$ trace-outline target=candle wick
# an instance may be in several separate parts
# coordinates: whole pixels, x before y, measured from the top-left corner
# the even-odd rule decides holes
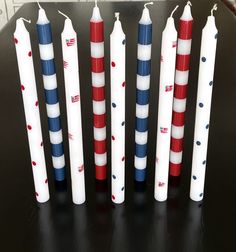
[[[187,3],[187,5],[192,6],[192,4],[189,0]]]
[[[40,9],[43,9],[40,4],[38,0],[37,2],[38,6]]]
[[[174,13],[177,9],[179,6],[178,4],[171,13],[170,17],[172,17]]]
[[[149,5],[153,5],[153,2],[147,2],[149,3],[145,3],[144,6],[146,9],[147,7],[145,6]]]
[[[20,18],[19,19],[29,23],[31,23],[31,20],[26,19],[22,17]]]
[[[58,13],[65,17],[65,18],[70,19],[68,16],[59,10],[58,9]]]
[[[97,0],[95,0],[95,7],[97,7]]]
[[[216,11],[217,9],[217,4],[214,4],[213,8],[211,10],[211,16],[213,16],[213,11]]]
[[[119,15],[120,13],[119,12],[115,12],[115,16],[118,21],[119,19]]]

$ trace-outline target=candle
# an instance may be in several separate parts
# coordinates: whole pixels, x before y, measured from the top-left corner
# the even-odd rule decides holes
[[[125,41],[125,35],[122,29],[121,23],[119,20],[119,13],[115,13],[116,19],[113,30],[110,36],[110,54],[111,90],[111,133],[112,137],[111,148],[111,159],[112,173],[111,171],[112,179],[112,185],[111,183],[112,191],[112,201],[115,203],[121,203],[124,201],[125,193],[125,48],[126,50]]]
[[[135,142],[135,157],[134,161],[135,171],[135,181],[145,181],[146,177],[147,150],[148,126],[149,102],[150,73],[151,71],[151,54],[152,32],[152,23],[147,5],[154,4],[151,2],[144,5],[142,16],[139,22],[138,31],[138,39],[137,62],[137,75],[136,86],[137,84],[136,93],[136,119]]]
[[[179,176],[181,172],[182,164],[183,143],[184,131],[185,112],[186,108],[187,92],[189,71],[192,36],[192,31],[193,19],[191,13],[191,3],[188,1],[185,7],[179,23],[179,28],[177,48],[176,67],[175,75],[174,94],[171,135],[170,168],[170,175],[175,176]]]
[[[81,117],[81,109],[80,88],[79,73],[78,58],[77,39],[77,35],[73,27],[71,20],[64,14],[59,11],[59,13],[66,17],[62,34],[61,32],[62,51],[63,55],[64,73],[65,86],[66,102],[67,113],[68,129],[69,147],[70,159],[71,179],[72,189],[72,199],[75,204],[80,204],[84,203],[85,199],[85,190],[84,171],[83,148],[82,128]]]
[[[166,26],[162,34],[161,55],[160,79],[159,88],[159,98],[158,115],[157,134],[156,157],[155,177],[154,192],[154,196],[157,201],[165,201],[167,198],[168,178],[169,166],[170,142],[170,134],[172,115],[172,106],[173,100],[174,80],[175,70],[176,52],[177,32],[175,28],[174,20],[172,16],[175,11],[178,7],[177,5],[167,20]]]
[[[211,16],[208,17],[206,24],[202,31],[201,49],[200,56],[200,61],[198,83],[197,99],[195,124],[194,141],[193,151],[192,166],[191,182],[190,193],[190,198],[195,201],[199,201],[203,199],[204,184],[205,178],[206,163],[208,140],[210,115],[212,94],[213,82],[215,59],[216,52],[217,38],[218,32],[215,23],[215,18],[213,15],[213,11],[217,9],[217,5],[214,5],[211,11]]]
[[[37,24],[37,29],[42,70],[44,87],[47,113],[49,128],[49,133],[51,145],[52,159],[54,169],[55,181],[61,181],[65,180],[65,164],[62,133],[60,119],[60,112],[58,96],[57,87],[57,83],[55,67],[54,56],[51,27],[50,23],[43,8],[39,5],[39,10]]]
[[[100,14],[100,11],[97,5],[97,1],[95,1],[95,6],[93,10],[92,16],[90,20],[90,36],[91,58],[91,66],[93,98],[93,112],[94,134],[94,145],[95,167],[95,175],[96,179],[101,180],[105,180],[107,177],[107,164],[106,141],[106,119],[105,96],[105,83],[104,60],[104,26],[103,21]]]
[[[36,84],[33,61],[31,45],[30,36],[24,24],[23,20],[28,21],[22,18],[18,18],[16,22],[16,29],[14,33],[14,37],[17,59],[20,78],[22,95],[25,115],[27,132],[30,152],[33,175],[35,190],[35,194],[37,201],[41,203],[45,202],[49,200],[49,193],[45,159],[43,143],[42,138],[41,125],[37,93]]]

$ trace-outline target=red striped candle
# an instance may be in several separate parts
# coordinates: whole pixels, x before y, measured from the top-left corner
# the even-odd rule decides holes
[[[105,83],[104,60],[104,25],[96,0],[95,5],[92,16],[90,20],[90,36],[91,58],[92,86],[93,98],[93,111],[94,119],[93,117],[94,127],[94,144],[95,166],[95,175],[96,179],[101,180],[105,180],[107,177],[107,168],[106,137],[106,120],[105,97]]]
[[[175,176],[179,176],[181,172],[182,164],[183,143],[184,135],[184,126],[186,105],[187,93],[188,81],[190,58],[192,35],[192,29],[193,19],[191,13],[191,3],[188,1],[185,7],[179,23],[178,43],[177,48],[176,69],[175,78],[174,97],[173,106],[172,127],[171,140],[170,163],[170,175]]]

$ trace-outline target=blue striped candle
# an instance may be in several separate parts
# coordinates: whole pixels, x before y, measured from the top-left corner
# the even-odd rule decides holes
[[[57,83],[55,67],[54,56],[54,52],[53,48],[51,26],[49,21],[43,8],[39,5],[40,8],[38,17],[37,26],[38,39],[42,70],[45,95],[46,106],[48,119],[49,131],[51,146],[52,162],[53,162],[55,181],[65,181],[65,163],[64,154],[62,133],[60,121],[60,112],[58,96],[57,89]]]
[[[135,170],[135,180],[141,182],[145,181],[146,177],[147,151],[148,125],[149,103],[150,71],[151,73],[151,54],[152,32],[152,22],[150,18],[149,10],[147,9],[146,5],[154,3],[150,2],[145,4],[144,7],[141,19],[140,19],[138,27],[138,38],[137,61],[137,78],[136,101],[136,119],[135,142],[135,158],[134,162]]]

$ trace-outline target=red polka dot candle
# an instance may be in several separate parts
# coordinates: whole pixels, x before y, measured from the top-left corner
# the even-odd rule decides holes
[[[110,61],[111,95],[111,159],[111,169],[112,181],[111,185],[112,195],[112,201],[119,204],[123,202],[125,198],[125,131],[125,85],[122,84],[125,82],[125,54],[126,47],[125,42],[125,35],[122,29],[121,23],[119,20],[119,13],[115,13],[116,19],[113,30],[110,36]]]
[[[200,60],[198,82],[195,125],[194,140],[193,149],[192,168],[191,181],[190,194],[190,198],[195,201],[201,201],[203,198],[205,178],[206,163],[208,144],[209,126],[211,106],[213,83],[215,60],[217,40],[218,31],[215,24],[215,18],[212,11],[217,9],[216,4],[211,11],[211,16],[208,16],[206,24],[202,31],[202,35],[200,56]]]
[[[95,175],[96,179],[101,180],[105,180],[107,177],[107,163],[106,140],[106,119],[105,96],[105,85],[104,52],[104,24],[100,14],[100,11],[97,5],[97,1],[95,1],[95,6],[93,10],[92,16],[90,20],[90,38],[91,60],[92,83],[93,101],[93,111],[94,133],[94,146],[95,168]]]
[[[162,33],[161,56],[160,78],[159,85],[159,101],[158,114],[157,135],[156,156],[155,177],[154,192],[154,196],[157,201],[165,201],[167,198],[168,181],[169,167],[170,141],[171,134],[172,108],[173,100],[174,82],[175,70],[176,52],[177,32],[175,28],[174,20],[172,16],[178,6],[172,11],[171,16],[167,20],[166,27]]]
[[[30,152],[34,183],[35,190],[35,194],[37,201],[41,203],[45,202],[49,200],[49,192],[47,178],[46,166],[44,152],[44,147],[41,145],[42,141],[42,137],[40,116],[38,102],[38,98],[37,93],[35,76],[32,53],[31,45],[30,36],[24,25],[23,18],[19,18],[16,22],[16,29],[14,35],[15,46],[19,72],[21,84],[19,90],[21,90],[23,101],[25,116],[26,124],[26,128],[28,136],[28,140]]]
[[[79,68],[78,59],[77,36],[76,32],[74,30],[71,20],[64,13],[58,12],[66,17],[62,34],[61,32],[62,51],[63,55],[64,75],[65,86],[66,102],[67,113],[68,131],[69,144],[70,162],[71,177],[72,193],[72,199],[75,204],[81,204],[85,202],[85,192],[84,169],[82,127],[81,108],[80,89]]]
[[[187,94],[188,81],[190,60],[191,47],[192,37],[192,31],[193,19],[191,13],[191,3],[188,1],[185,7],[179,23],[178,41],[177,46],[176,68],[175,75],[174,94],[173,109],[172,122],[171,135],[170,168],[170,175],[175,176],[179,176],[181,172],[184,134],[184,122],[186,106]]]

